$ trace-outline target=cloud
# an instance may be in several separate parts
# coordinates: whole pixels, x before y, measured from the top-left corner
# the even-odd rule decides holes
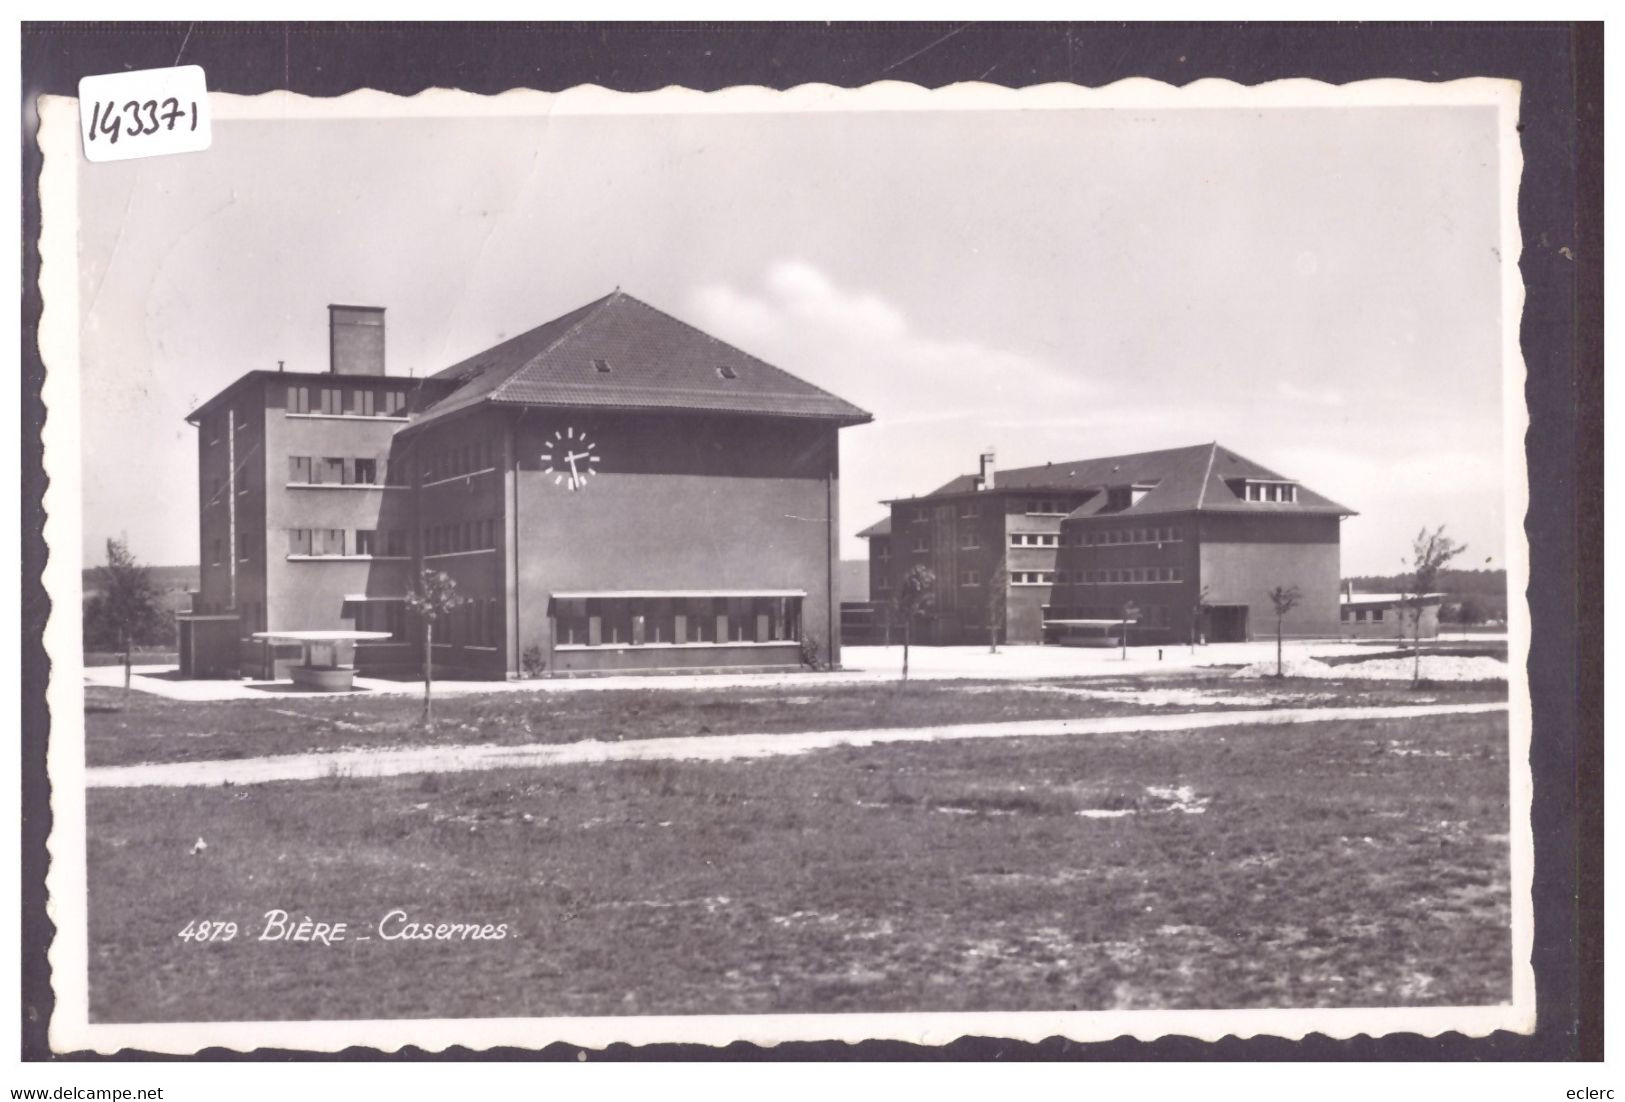
[[[1032,355],[966,340],[944,340],[916,332],[902,308],[873,292],[841,286],[822,270],[801,259],[782,259],[771,264],[752,288],[717,283],[696,288],[689,304],[698,326],[873,411],[884,423],[895,425],[987,418],[1017,419],[1032,409],[1035,397],[1047,405],[1083,399],[1094,389],[1080,371],[1064,368]]]

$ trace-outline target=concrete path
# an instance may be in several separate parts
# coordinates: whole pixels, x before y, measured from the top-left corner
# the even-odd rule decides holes
[[[1021,680],[1052,678],[1135,676],[1230,665],[1239,666],[1276,657],[1274,640],[1200,646],[1130,647],[1126,660],[1117,649],[1046,646],[1002,646],[996,654],[984,647],[911,647],[911,679],[926,681],[966,679]],[[434,692],[439,696],[510,692],[549,693],[618,690],[671,690],[790,687],[805,688],[889,682],[901,677],[902,646],[849,646],[842,649],[843,669],[837,672],[646,674],[505,681],[437,681]],[[288,681],[178,680],[173,667],[139,666],[134,668],[133,689],[170,699],[189,701],[270,700],[295,697],[358,698],[374,695],[421,694],[421,682],[357,677],[355,694],[297,691]],[[1324,641],[1289,641],[1284,650],[1289,660],[1371,654],[1374,645]],[[86,667],[84,683],[109,688],[122,687],[122,666]]]
[[[785,756],[838,747],[866,747],[885,743],[1189,731],[1218,727],[1276,725],[1346,720],[1381,720],[1506,711],[1505,702],[1475,704],[1277,709],[1014,721],[930,727],[660,738],[614,742],[585,741],[565,744],[503,746],[486,744],[344,751],[235,760],[150,764],[86,769],[87,788],[173,787],[252,784],[343,777],[375,777],[649,760],[732,761]]]

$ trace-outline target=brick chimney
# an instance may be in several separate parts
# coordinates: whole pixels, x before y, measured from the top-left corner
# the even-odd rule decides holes
[[[379,376],[385,374],[385,342],[384,307],[336,305],[328,306],[330,317],[330,372],[337,374],[368,375]]]
[[[991,490],[995,488],[995,451],[991,445],[979,458],[979,464],[978,487],[983,490]]]

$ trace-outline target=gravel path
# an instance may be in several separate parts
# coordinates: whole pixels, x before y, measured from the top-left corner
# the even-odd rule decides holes
[[[173,787],[260,783],[344,777],[375,777],[649,760],[733,761],[793,755],[843,746],[864,747],[887,743],[1023,737],[1079,736],[1120,733],[1191,731],[1217,727],[1275,725],[1343,720],[1394,719],[1506,711],[1505,702],[1471,704],[1247,710],[1066,719],[1042,719],[930,727],[660,738],[614,742],[584,741],[564,744],[511,746],[483,744],[343,751],[234,760],[147,764],[86,769],[86,786],[92,788]]]

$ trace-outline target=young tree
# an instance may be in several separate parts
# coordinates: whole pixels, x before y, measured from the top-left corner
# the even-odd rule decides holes
[[[989,637],[990,653],[997,653],[997,648],[999,636],[1005,625],[1009,579],[1008,566],[1001,560],[995,567],[988,580],[986,595],[987,628]]]
[[[422,721],[426,727],[432,720],[432,653],[434,625],[466,602],[467,598],[458,594],[455,581],[443,572],[423,567],[419,576],[417,589],[406,596],[406,607],[422,621],[424,656],[424,701]]]
[[[163,618],[158,591],[147,568],[136,560],[122,540],[108,539],[106,543],[107,563],[97,568],[94,580],[100,591],[84,608],[88,638],[104,638],[122,653],[124,670],[124,694],[127,699],[131,684],[132,650],[134,643],[152,640],[161,631]]]
[[[929,609],[934,601],[935,575],[930,569],[922,564],[917,564],[908,570],[901,580],[895,601],[903,632],[903,655],[902,678],[907,681],[909,669],[909,651],[912,639],[913,624],[916,617]]]
[[[1284,587],[1278,586],[1270,591],[1268,595],[1277,618],[1277,678],[1284,677],[1283,642],[1283,624],[1285,616],[1301,603],[1302,596],[1301,591],[1297,586]]]
[[[1404,625],[1404,617],[1408,615],[1411,621],[1413,640],[1413,688],[1420,684],[1420,630],[1423,608],[1427,595],[1436,589],[1440,572],[1447,563],[1467,550],[1466,545],[1458,543],[1444,534],[1445,525],[1441,525],[1430,532],[1425,526],[1414,539],[1409,573],[1405,577],[1400,604],[1402,632]]]

